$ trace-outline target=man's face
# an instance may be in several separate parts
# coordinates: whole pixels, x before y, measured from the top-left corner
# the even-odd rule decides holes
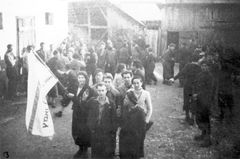
[[[98,85],[97,90],[99,97],[106,97],[107,90],[106,86],[99,86]]]
[[[131,85],[131,82],[132,78],[130,74],[123,74],[123,78],[126,85]]]
[[[104,78],[104,82],[107,88],[108,91],[111,87],[112,85],[112,80],[109,78]]]
[[[103,78],[103,73],[102,72],[98,72],[95,76],[96,83],[98,83],[102,82]]]

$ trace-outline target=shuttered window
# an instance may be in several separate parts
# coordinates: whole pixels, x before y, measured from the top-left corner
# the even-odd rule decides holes
[[[47,12],[45,14],[45,24],[48,25],[53,25],[53,13]]]

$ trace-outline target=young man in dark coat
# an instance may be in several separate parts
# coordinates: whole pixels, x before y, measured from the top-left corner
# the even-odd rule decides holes
[[[0,104],[2,104],[3,106],[5,96],[6,94],[7,86],[6,88],[7,84],[6,84],[7,82],[7,78],[5,68],[3,68],[3,66],[1,62],[0,63]]]
[[[46,62],[46,55],[45,48],[45,44],[46,43],[42,42],[40,44],[40,49],[36,51],[36,52],[43,61]]]
[[[118,90],[113,86],[113,78],[111,74],[109,73],[105,73],[104,78],[103,76],[103,81],[105,84],[107,88],[107,91],[106,95],[109,99],[110,100],[113,102],[114,102],[115,106],[114,110],[115,108],[116,110],[119,105],[120,107],[120,94]]]
[[[124,41],[124,45],[123,43],[121,47],[117,52],[117,59],[118,63],[123,63],[127,65],[128,66],[129,66],[129,62],[130,58],[131,54],[130,56],[129,46],[127,42],[128,41]]]
[[[149,50],[148,54],[146,58],[146,71],[145,69],[146,75],[145,74],[146,80],[146,82],[149,84],[151,84],[151,80],[153,80],[155,85],[157,84],[157,79],[154,74],[155,65],[156,59],[153,54],[153,51],[150,47]]]
[[[232,75],[236,66],[233,65],[233,55],[231,51],[227,49],[225,49],[225,50],[220,53],[219,52],[219,57],[220,67],[218,75],[218,105],[220,109],[220,113],[219,117],[218,117],[220,121],[224,121],[222,120],[227,116],[225,116],[228,109],[230,119],[232,118],[233,114],[233,108],[234,104],[233,95],[233,90]]]
[[[179,72],[183,69],[185,65],[189,63],[191,59],[191,54],[192,54],[188,48],[187,49],[186,43],[182,43],[182,44],[179,50],[178,49],[178,54],[179,68]],[[180,85],[181,86],[183,86],[183,82],[184,82],[182,78],[179,79]]]
[[[114,76],[117,64],[117,60],[116,51],[114,47],[113,46],[112,42],[109,40],[107,41],[106,54],[106,61],[105,68],[105,72],[113,74],[111,75]]]
[[[97,67],[103,69],[104,70],[105,69],[106,59],[106,52],[105,47],[106,49],[106,44],[103,42],[101,42],[100,47],[97,51],[98,56]]]
[[[192,100],[193,87],[196,83],[196,79],[198,74],[201,72],[201,68],[199,65],[198,61],[198,57],[194,57],[196,56],[192,57],[192,62],[186,65],[174,78],[170,79],[170,81],[173,81],[182,77],[185,80],[184,85],[183,92],[184,96],[184,100],[183,109],[184,110],[186,114],[186,118],[185,118],[188,123],[192,125],[193,123],[193,117],[194,116],[190,117],[191,105],[190,101]]]
[[[127,91],[131,88],[132,88],[132,80],[133,76],[132,72],[128,70],[128,71],[123,72],[122,74],[123,80],[124,78],[124,82],[118,89],[118,90],[120,94],[120,99],[121,103],[119,104],[123,105],[123,101],[125,97]]]
[[[175,56],[175,47],[176,45],[172,43],[168,46],[168,48],[162,56],[163,61],[162,66],[163,64],[163,84],[170,84],[169,82],[169,78],[170,79],[174,77],[174,72]]]
[[[213,77],[209,70],[209,67],[207,61],[202,61],[201,66],[202,72],[197,75],[196,84],[194,89],[193,98],[195,98],[196,102],[196,108],[195,112],[196,116],[196,122],[198,126],[198,127],[201,131],[201,135],[195,136],[194,140],[201,141],[201,142],[200,146],[205,147],[206,147],[210,146],[211,142],[210,137],[210,122],[211,106],[212,102],[213,82]]]
[[[116,122],[116,113],[113,108],[115,107],[113,101],[112,103],[106,95],[107,91],[106,85],[104,83],[100,83],[95,87],[97,88],[98,96],[95,98],[90,99],[88,103],[89,109],[89,113],[87,121],[88,128],[90,129],[91,135],[91,136],[92,158],[97,159],[113,159],[115,152],[115,140],[117,127]]]
[[[98,58],[97,53],[96,55],[95,51],[93,47],[89,49],[89,53],[86,58],[86,70],[90,78],[91,74],[92,76],[92,81],[94,84],[94,72],[96,71]]]
[[[18,71],[17,64],[17,60],[13,52],[13,49],[11,44],[8,44],[7,46],[7,50],[4,56],[4,60],[6,65],[6,72],[8,80],[8,84],[7,99],[13,100],[16,96],[17,90]]]

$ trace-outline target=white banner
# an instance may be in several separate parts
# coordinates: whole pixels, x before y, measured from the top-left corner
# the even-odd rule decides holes
[[[33,53],[29,53],[28,56],[28,88],[26,116],[26,125],[28,132],[29,132],[33,135],[37,135],[45,137],[53,137],[54,133],[54,128],[50,110],[49,109],[46,98],[47,94],[51,89],[57,82],[57,78],[53,75],[49,68],[43,63],[39,57]]]

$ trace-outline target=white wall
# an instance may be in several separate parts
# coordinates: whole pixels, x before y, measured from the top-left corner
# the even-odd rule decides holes
[[[2,59],[6,50],[6,44],[13,44],[14,51],[16,52],[17,46],[17,36],[16,17],[33,16],[35,17],[36,39],[36,43],[35,45],[37,50],[39,47],[39,43],[43,41],[48,45],[51,44],[57,45],[59,43],[67,36],[68,30],[68,26],[67,5],[66,1],[58,0],[0,0],[0,11],[3,17],[3,30],[0,30],[0,55]],[[53,25],[45,25],[45,13],[48,12],[53,13]]]

